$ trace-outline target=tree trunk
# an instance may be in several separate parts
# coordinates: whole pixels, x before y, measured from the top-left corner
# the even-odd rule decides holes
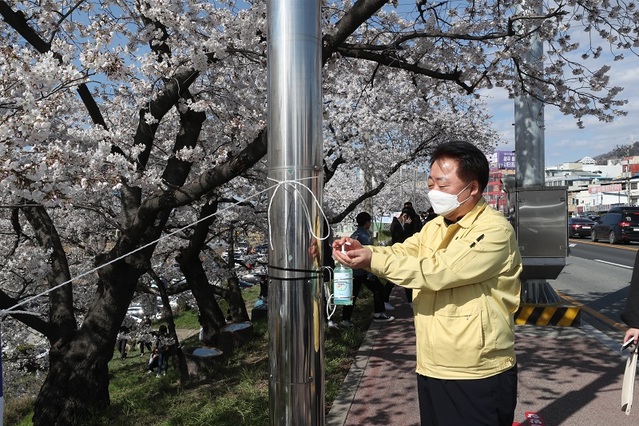
[[[198,222],[190,239],[188,247],[182,249],[176,259],[197,303],[200,315],[200,324],[203,329],[203,342],[210,344],[216,344],[219,330],[226,325],[224,314],[217,302],[216,295],[216,288],[209,283],[200,256],[209,232],[209,228],[215,219],[214,214],[217,210],[218,206],[217,200],[203,205]]]
[[[83,417],[93,409],[103,409],[110,404],[108,389],[109,385],[108,363],[112,358],[118,329],[124,318],[138,280],[145,271],[132,266],[124,261],[120,261],[101,270],[97,294],[81,326],[68,342],[60,340],[51,344],[49,371],[35,403],[33,425],[57,425],[78,424]]]
[[[101,338],[99,333],[93,333],[82,327],[72,341],[64,347],[52,347],[50,353],[50,367],[46,378],[35,403],[35,410],[33,420],[33,425],[58,425],[77,424],[82,417],[84,412],[91,407],[100,410],[105,408],[110,404],[108,389],[109,382],[108,365],[113,353],[114,341],[108,342]]]
[[[228,296],[227,300],[231,317],[233,322],[240,322],[249,321],[249,317],[246,308],[245,302],[243,298],[239,284],[239,279],[235,275],[229,279],[227,283],[228,292]]]
[[[209,283],[201,261],[197,257],[190,260],[188,264],[178,261],[180,264],[180,268],[190,286],[193,295],[197,302],[200,314],[200,324],[203,328],[204,334],[203,342],[211,344],[215,344],[220,329],[226,325],[226,321],[222,310],[217,302],[215,292],[213,286]]]

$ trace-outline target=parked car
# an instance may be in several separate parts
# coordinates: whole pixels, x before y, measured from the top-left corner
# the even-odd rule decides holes
[[[585,238],[591,236],[592,228],[595,224],[595,222],[587,218],[581,217],[570,217],[568,220],[568,232],[569,238]]]
[[[129,307],[128,306],[127,314],[133,317],[140,318],[140,319],[144,316],[144,311],[142,305],[139,303],[131,303]]]
[[[245,252],[241,250],[236,248],[233,252],[233,257],[235,262],[242,261],[245,255]],[[222,253],[222,259],[226,262],[230,261],[229,260],[229,251],[226,251]]]
[[[263,244],[259,244],[254,247],[254,252],[257,254],[268,254],[269,249],[268,244],[264,243]]]
[[[631,241],[639,241],[639,207],[613,207],[598,220],[592,228],[591,237],[592,242],[603,238],[613,245],[620,242],[627,244]]]

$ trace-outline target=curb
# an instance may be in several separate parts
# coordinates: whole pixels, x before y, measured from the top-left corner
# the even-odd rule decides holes
[[[339,392],[333,403],[329,412],[326,417],[325,426],[343,426],[345,423],[357,390],[371,354],[374,344],[378,336],[382,323],[372,321],[355,358],[343,382]]]

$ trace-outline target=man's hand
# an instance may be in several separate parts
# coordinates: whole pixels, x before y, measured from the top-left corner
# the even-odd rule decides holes
[[[370,267],[372,252],[369,250],[364,248],[359,241],[347,237],[334,241],[333,246],[333,258],[340,263],[354,269],[361,269]],[[342,253],[342,247],[344,247],[345,253]]]
[[[347,237],[343,237],[339,239],[334,241],[332,245],[333,250],[341,250],[343,246],[345,251],[357,249],[362,248],[361,244],[358,240],[351,238]]]

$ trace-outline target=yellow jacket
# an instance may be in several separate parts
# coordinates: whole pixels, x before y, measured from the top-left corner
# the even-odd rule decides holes
[[[442,379],[476,379],[489,377],[515,366],[513,315],[519,306],[520,296],[519,276],[522,270],[522,262],[512,227],[501,213],[488,206],[483,197],[472,210],[456,223],[447,225],[441,216],[427,223],[422,230],[405,241],[389,247],[366,246],[373,252],[370,270],[376,276],[385,278],[398,285],[414,289],[413,296],[417,349],[417,374]]]

